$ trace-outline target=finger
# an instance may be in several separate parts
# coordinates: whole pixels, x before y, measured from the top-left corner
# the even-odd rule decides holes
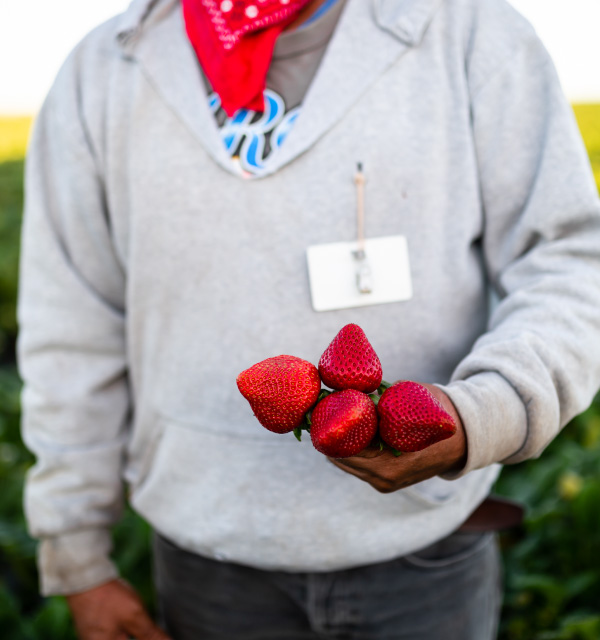
[[[124,626],[124,630],[134,637],[137,640],[171,640],[152,620],[144,610],[140,609]]]
[[[334,458],[328,457],[329,461],[339,468],[346,471],[349,470],[361,470],[361,465],[346,458],[341,459],[339,458]]]
[[[329,458],[330,462],[343,471],[360,479],[368,482],[373,476],[372,474],[365,471],[361,469],[357,469],[351,466],[346,465],[342,463],[341,459]]]
[[[381,477],[375,474],[359,469],[355,469],[341,464],[339,460],[334,459],[330,459],[332,463],[343,471],[370,485],[370,486],[382,493],[388,493],[399,488],[395,483],[386,478]]]
[[[372,459],[373,458],[377,458],[385,454],[386,451],[383,449],[381,449],[379,445],[370,445],[359,453],[352,457]]]
[[[366,471],[376,474],[378,469],[392,465],[400,471],[406,465],[411,455],[414,457],[415,454],[404,454],[399,457],[394,456],[391,452],[386,450],[379,455],[374,457],[356,456],[335,459],[341,464],[354,469]]]

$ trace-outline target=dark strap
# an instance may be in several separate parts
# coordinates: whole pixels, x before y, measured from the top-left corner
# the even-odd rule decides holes
[[[477,532],[484,531],[503,530],[516,527],[522,524],[524,517],[524,507],[519,502],[496,496],[489,496],[479,505],[461,526],[458,530],[468,532]]]

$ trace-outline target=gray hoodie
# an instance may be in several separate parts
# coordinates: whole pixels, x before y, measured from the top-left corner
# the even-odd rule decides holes
[[[174,0],[135,0],[127,11],[97,28],[73,51],[60,72],[36,122],[28,157],[20,303],[20,367],[25,382],[23,438],[37,457],[26,486],[26,510],[32,535],[39,538],[43,593],[66,593],[91,587],[116,575],[109,558],[110,528],[121,514],[125,479],[132,505],[157,529],[187,550],[268,569],[331,570],[386,560],[421,548],[454,530],[488,493],[502,463],[515,463],[539,455],[566,422],[588,405],[600,382],[600,206],[585,151],[549,57],[529,24],[503,0],[349,0],[294,127],[259,179],[242,179],[226,154],[207,103],[194,53],[185,37],[179,4]],[[381,358],[386,379],[406,378],[440,384],[458,407],[468,438],[468,463],[462,472],[385,495],[335,467],[309,443],[264,431],[235,387],[236,374],[257,361],[278,354],[293,354],[315,363],[333,336],[349,321],[361,325]],[[362,160],[367,177],[367,236],[403,235],[407,237],[414,294],[409,301],[320,313],[311,309],[305,252],[308,245],[355,239],[353,167]],[[499,302],[489,309],[490,290]]]

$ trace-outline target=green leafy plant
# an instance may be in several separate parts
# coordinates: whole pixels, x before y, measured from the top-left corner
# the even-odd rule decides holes
[[[597,468],[600,455],[600,403],[598,399],[588,411],[574,420],[552,443],[539,459],[505,468],[497,485],[498,492],[521,501],[527,506],[527,516],[523,533],[517,540],[506,535],[503,540],[506,583],[502,638],[513,640],[540,640],[549,638],[590,640],[600,638],[600,608],[598,596],[600,592],[600,508],[600,475]]]
[[[38,579],[35,561],[36,543],[27,533],[22,504],[23,483],[27,470],[35,460],[23,445],[20,435],[20,395],[21,385],[15,365],[15,346],[17,333],[16,308],[19,243],[23,196],[24,151],[31,123],[31,118],[0,118],[0,487],[0,634],[3,640],[76,640],[66,602],[63,598],[42,598],[38,591]],[[115,558],[123,575],[135,586],[149,608],[153,610],[153,599],[150,560],[150,530],[147,524],[129,509],[114,531],[116,553]]]

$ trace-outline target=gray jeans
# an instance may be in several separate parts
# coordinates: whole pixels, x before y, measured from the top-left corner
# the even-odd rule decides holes
[[[383,563],[327,573],[299,573],[271,572],[205,558],[181,549],[159,535],[154,538],[155,576],[162,624],[175,640],[453,640],[493,640],[496,636],[502,595],[500,560],[494,533],[465,533],[457,532],[420,552]]]

